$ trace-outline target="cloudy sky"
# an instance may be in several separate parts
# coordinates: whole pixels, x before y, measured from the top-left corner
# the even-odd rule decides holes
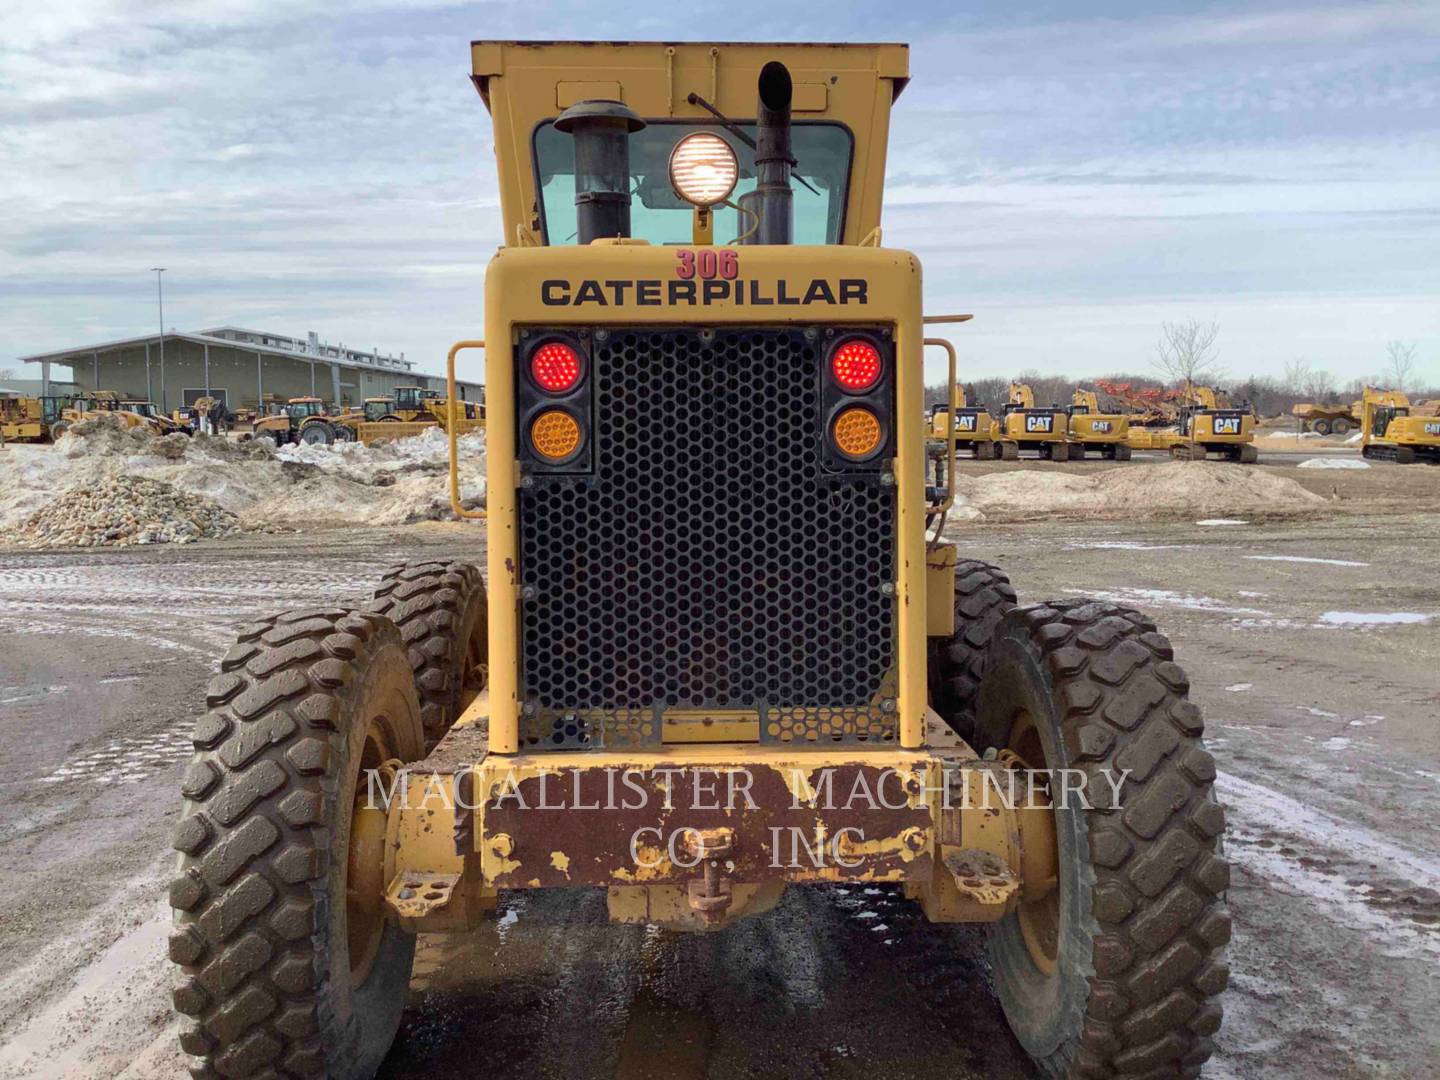
[[[725,2],[705,26],[694,4],[550,2],[453,3],[419,0],[8,0],[0,25],[0,366],[17,355],[150,331],[155,324],[153,265],[168,266],[166,324],[184,329],[231,323],[406,353],[436,371],[449,341],[478,332],[485,261],[500,239],[488,116],[468,80],[468,42],[475,38],[722,38],[742,27],[750,40],[898,40],[912,43],[912,82],[899,104],[892,136],[885,222],[887,244],[916,250],[925,264],[929,309],[975,311],[977,320],[956,332],[972,378],[1032,368],[1078,374],[1147,369],[1162,319],[1217,319],[1223,363],[1231,377],[1280,369],[1300,355],[1345,380],[1381,370],[1387,339],[1415,341],[1423,379],[1440,383],[1440,4],[1031,0],[827,5],[820,25],[814,3]]]

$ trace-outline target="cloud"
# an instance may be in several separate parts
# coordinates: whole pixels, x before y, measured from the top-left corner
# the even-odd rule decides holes
[[[922,256],[931,307],[977,311],[976,323],[956,333],[977,369],[1054,364],[1085,371],[1143,365],[1160,319],[1215,314],[1230,357],[1258,364],[1304,352],[1339,375],[1364,373],[1393,335],[1418,340],[1420,357],[1440,382],[1440,320],[1433,277],[1440,205],[1440,9],[1428,4],[1155,3],[979,0],[973,4],[831,5],[824,32],[840,40],[912,39],[912,81],[893,116],[885,238]],[[467,77],[469,39],[565,37],[577,25],[596,38],[695,36],[691,11],[622,3],[601,9],[573,0],[534,5],[392,0],[205,0],[184,4],[119,0],[21,0],[7,8],[0,61],[0,332],[16,354],[148,330],[153,320],[151,265],[167,264],[167,321],[186,328],[234,322],[361,341],[438,362],[450,340],[477,332],[485,263],[502,238],[488,118]],[[726,22],[758,40],[806,40],[815,33],[813,8],[737,0]]]

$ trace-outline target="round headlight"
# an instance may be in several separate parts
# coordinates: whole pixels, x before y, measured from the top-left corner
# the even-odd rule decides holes
[[[682,138],[671,151],[669,171],[673,188],[682,199],[698,207],[711,207],[726,200],[735,187],[738,177],[738,162],[735,152],[724,139],[710,132],[696,132]]]

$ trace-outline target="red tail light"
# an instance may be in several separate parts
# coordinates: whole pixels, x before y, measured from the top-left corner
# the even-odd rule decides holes
[[[837,383],[848,393],[862,393],[872,388],[880,378],[882,370],[882,361],[878,349],[869,342],[862,339],[854,339],[843,343],[833,352],[831,360],[832,372]]]
[[[539,347],[533,354],[531,360],[531,372],[536,385],[550,393],[563,393],[573,388],[580,379],[581,361],[575,349],[562,342],[549,342]]]

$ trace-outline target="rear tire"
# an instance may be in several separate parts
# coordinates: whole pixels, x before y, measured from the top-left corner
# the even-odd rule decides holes
[[[1077,599],[1018,609],[1006,616],[993,639],[977,706],[977,750],[1010,748],[1032,769],[1080,769],[1094,809],[1057,800],[1054,812],[1059,863],[1058,889],[994,923],[987,936],[996,992],[1016,1037],[1048,1076],[1196,1076],[1215,1048],[1210,1038],[1221,1025],[1218,997],[1229,979],[1222,953],[1232,927],[1223,897],[1230,871],[1219,850],[1224,814],[1212,796],[1214,761],[1202,744],[1203,722],[1167,639],[1142,614],[1110,604]],[[1106,780],[1122,776],[1118,802]]]
[[[69,432],[69,422],[65,421],[58,421],[50,426],[50,436],[52,441],[57,441]]]
[[[1004,615],[1017,605],[1017,595],[1006,574],[997,567],[978,560],[957,561],[953,604],[955,629],[950,638],[932,642],[929,664],[931,704],[957,735],[969,742],[974,738],[975,705],[990,641]]]
[[[1338,418],[1333,421],[1331,427],[1332,433],[1336,435],[1345,435],[1351,430],[1352,426],[1351,422],[1343,418]]]
[[[181,860],[169,890],[176,921],[168,952],[181,971],[173,1003],[189,1020],[180,1038],[196,1076],[368,1079],[377,1069],[398,1030],[416,939],[375,916],[352,911],[347,896],[349,836],[357,795],[367,790],[367,772],[391,759],[415,761],[425,750],[410,666],[395,625],[375,613],[328,611],[289,612],[243,628],[207,690],[208,711],[193,731],[195,754],[181,784],[185,803],[173,840]]]
[[[394,566],[384,576],[366,609],[388,617],[401,630],[419,698],[427,748],[434,746],[449,730],[476,694],[488,685],[488,643],[487,598],[484,580],[478,568],[471,564],[445,560],[430,560]]]
[[[1313,421],[1310,426],[1312,431],[1318,435],[1325,436],[1331,434],[1332,427],[1330,419],[1321,418]]]

